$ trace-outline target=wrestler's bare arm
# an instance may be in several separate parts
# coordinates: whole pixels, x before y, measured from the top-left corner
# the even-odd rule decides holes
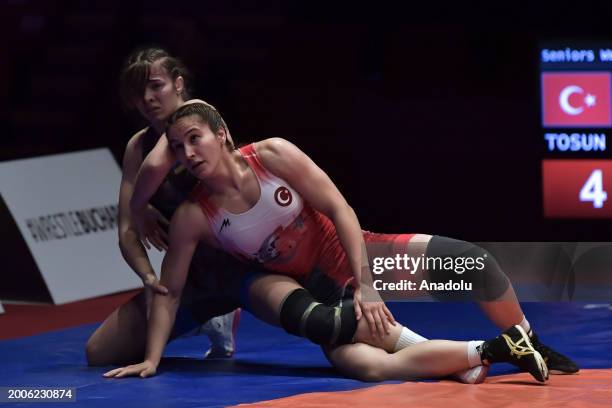
[[[143,129],[132,137],[128,143],[125,150],[123,161],[122,177],[119,196],[118,226],[120,250],[125,260],[131,268],[144,282],[148,276],[155,276],[155,273],[150,263],[146,252],[138,236],[133,220],[132,214],[129,203],[132,196],[137,173],[142,161],[142,138],[147,129]]]
[[[154,299],[148,331],[145,359],[151,361],[157,366],[172,329],[193,254],[198,243],[202,238],[206,237],[209,230],[208,221],[197,204],[187,201],[177,209],[170,223],[170,244],[162,264],[160,283],[168,289],[168,295],[164,296],[156,295]]]
[[[371,289],[367,285],[361,285],[364,281],[361,276],[362,268],[368,268],[367,255],[360,225],[355,213],[327,174],[296,146],[286,140],[278,138],[273,138],[256,143],[255,148],[265,167],[273,173],[285,180],[307,201],[316,209],[328,217],[335,225],[338,237],[348,257],[355,280],[356,296],[355,308],[358,320],[364,314],[373,333],[377,332],[381,335],[389,331],[389,323],[394,321],[391,313],[381,301],[373,302],[364,302],[360,301],[362,286],[367,290]],[[368,300],[379,299],[375,292],[368,292]]]
[[[169,290],[167,295],[156,294],[154,298],[148,327],[145,360],[141,363],[119,368],[108,372],[104,376],[117,378],[135,375],[143,377],[154,375],[173,327],[177,310],[195,248],[200,240],[208,241],[211,235],[208,221],[197,204],[190,202],[185,202],[178,208],[173,217],[170,226],[170,245],[163,261],[160,282]]]
[[[129,205],[134,212],[144,208],[151,198],[153,196],[176,161],[175,155],[170,148],[166,137],[163,134],[159,139],[156,144],[143,161],[134,183],[134,191]]]
[[[273,138],[256,143],[255,147],[265,167],[278,176],[285,180],[307,201],[316,209],[327,216],[335,225],[343,247],[349,256],[351,267],[356,279],[355,285],[360,284],[361,260],[361,244],[363,240],[360,225],[354,212],[328,175],[314,163],[311,159],[292,143],[279,138]]]

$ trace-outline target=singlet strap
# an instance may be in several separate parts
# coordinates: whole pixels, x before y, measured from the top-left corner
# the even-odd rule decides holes
[[[249,144],[249,145],[238,148],[242,156],[251,168],[256,174],[260,178],[266,178],[270,175],[263,165],[259,158],[254,146],[254,143]]]
[[[209,200],[209,193],[201,182],[198,182],[194,189],[190,192],[189,196],[189,200],[198,203],[210,221],[219,210],[217,206]]]

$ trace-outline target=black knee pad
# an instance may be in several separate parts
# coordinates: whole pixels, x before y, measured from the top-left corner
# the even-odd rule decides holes
[[[316,344],[325,345],[338,345],[351,343],[357,327],[357,323],[352,300],[343,302],[341,307],[327,306],[316,301],[306,289],[296,289],[288,295],[281,307],[280,317],[281,325],[288,333],[298,336],[307,338]]]
[[[431,296],[444,300],[492,301],[500,298],[506,291],[510,284],[509,280],[502,270],[494,257],[486,250],[469,242],[438,236],[433,236],[428,245],[426,253],[426,266],[429,283],[444,284],[450,281],[458,283],[461,281],[471,284],[471,290],[429,290]]]

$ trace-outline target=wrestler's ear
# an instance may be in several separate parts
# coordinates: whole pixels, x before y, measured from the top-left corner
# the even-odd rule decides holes
[[[183,77],[179,75],[174,81],[174,86],[176,90],[178,95],[180,95],[183,93],[184,89],[184,79]]]
[[[224,127],[221,126],[217,132],[217,137],[222,144],[224,144],[226,141],[227,137],[227,133]]]

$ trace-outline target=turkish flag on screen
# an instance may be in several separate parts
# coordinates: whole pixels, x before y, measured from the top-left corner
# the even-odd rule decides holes
[[[587,73],[542,73],[542,92],[543,126],[548,127],[607,127],[612,126],[610,98],[610,72],[589,72]]]

